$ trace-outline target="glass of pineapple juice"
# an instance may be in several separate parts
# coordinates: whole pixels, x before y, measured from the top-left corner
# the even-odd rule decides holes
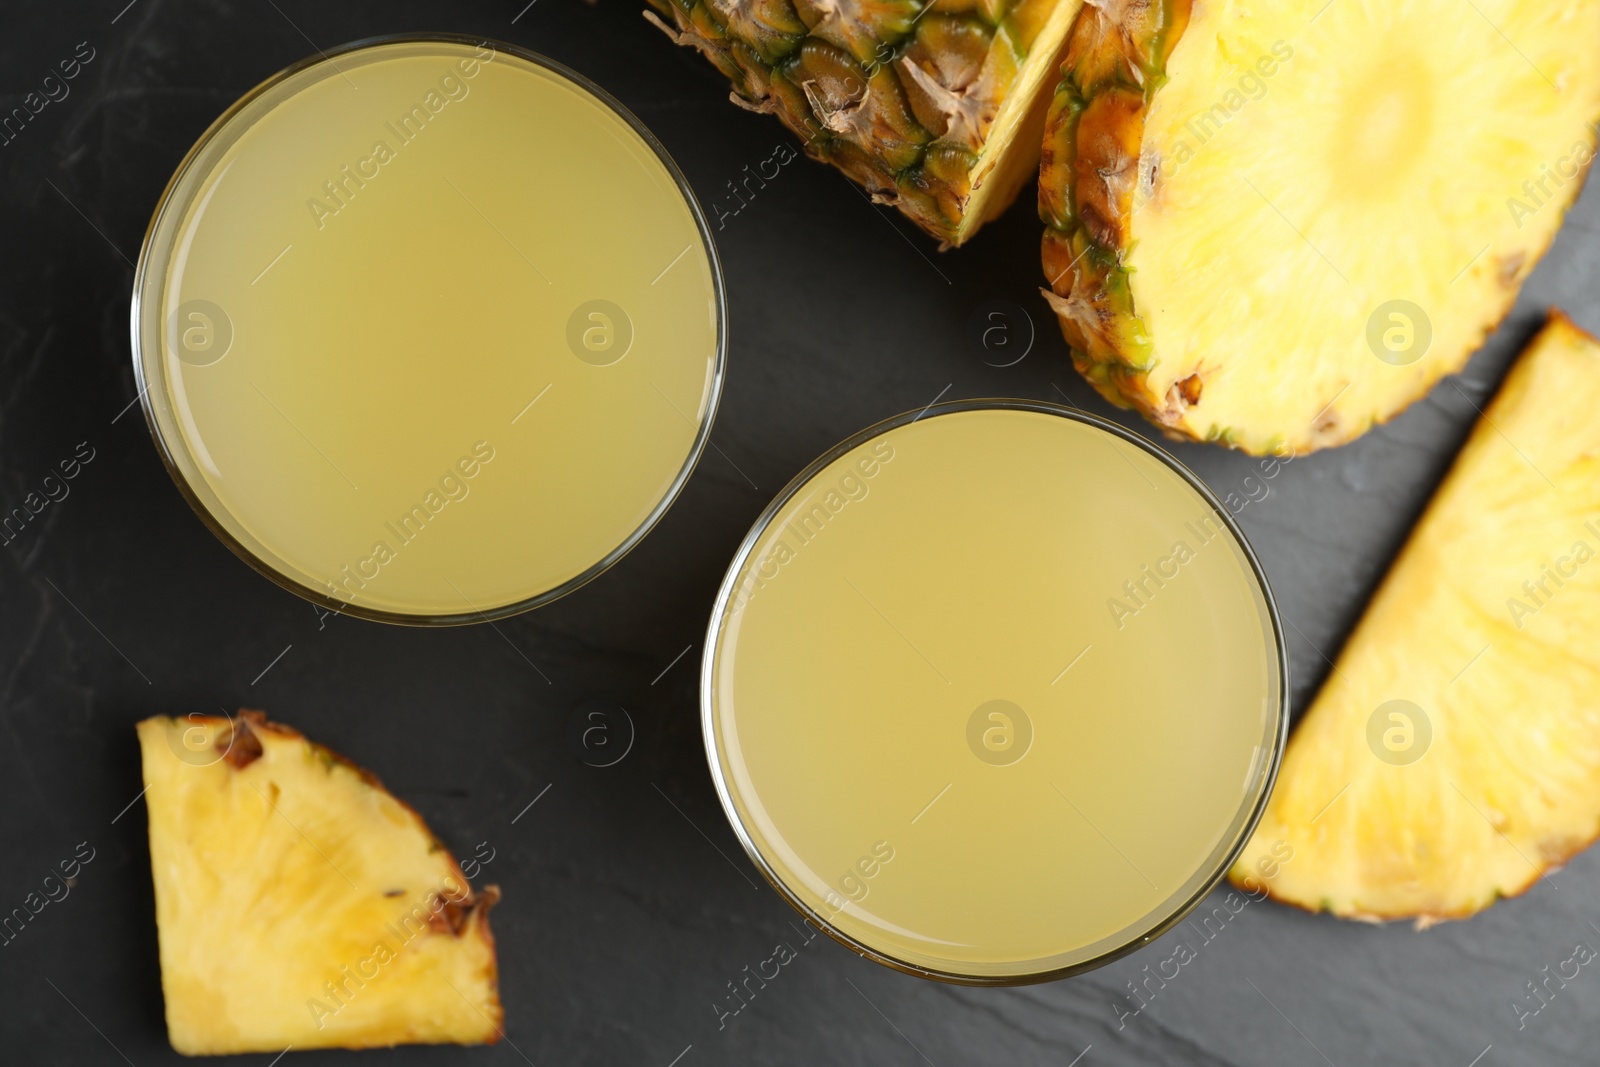
[[[847,440],[804,470],[763,513],[739,550],[716,600],[702,668],[702,722],[712,772],[725,811],[751,859],[775,888],[809,920],[860,954],[912,974],[974,985],[1049,980],[1099,965],[1142,945],[1181,920],[1220,880],[1256,825],[1275,777],[1287,729],[1287,656],[1270,589],[1244,537],[1215,497],[1172,457],[1116,425],[1051,404],[1004,400],[952,403],[888,420]]]
[[[131,313],[134,363],[146,419],[171,474],[195,510],[230,548],[276,582],[329,609],[395,623],[460,623],[543,605],[596,576],[643,538],[681,489],[707,441],[724,371],[726,319],[720,268],[703,216],[680,173],[657,140],[616,101],[569,69],[511,45],[436,35],[356,42],[272,76],[229,109],[187,154],[161,199],[142,248]]]

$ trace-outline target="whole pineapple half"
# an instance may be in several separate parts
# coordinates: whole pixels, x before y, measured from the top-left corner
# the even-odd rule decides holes
[[[1286,902],[1348,918],[1379,920],[1414,917],[1422,924],[1471,915],[1500,898],[1519,894],[1600,834],[1600,426],[1600,344],[1557,312],[1506,379],[1384,581],[1286,750],[1275,794],[1231,877]]]
[[[371,774],[256,711],[236,717],[155,717],[139,723],[168,1034],[174,1050],[187,1055],[384,1046],[406,1043],[490,1043],[503,1032],[494,944],[487,913],[499,892],[492,886],[475,895],[452,855],[435,839],[416,812],[391,796]]]
[[[644,13],[676,42],[698,48],[733,84],[732,101],[749,109],[776,114],[803,142],[809,156],[833,164],[866,189],[874,201],[895,206],[945,246],[961,245],[986,221],[1005,209],[1036,172],[1044,118],[1064,39],[1082,0],[649,0],[657,12]],[[738,202],[753,192],[748,175],[728,187]]]
[[[1593,159],[1600,108],[1600,0],[1285,0],[1275,5],[1219,0],[1101,0],[1084,8],[1074,26],[1046,129],[1039,187],[1047,291],[1080,372],[1112,403],[1136,409],[1175,438],[1222,442],[1252,453],[1300,452],[1345,442],[1393,416],[1462,364],[1509,309],[1521,284],[1551,242]]]

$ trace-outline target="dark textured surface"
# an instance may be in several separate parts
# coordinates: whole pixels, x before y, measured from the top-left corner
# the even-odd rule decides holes
[[[84,840],[96,851],[68,898],[48,906],[0,955],[0,1061],[60,1064],[176,1062],[164,1036],[143,803],[133,722],[149,714],[259,705],[377,772],[463,857],[485,840],[496,856],[481,876],[506,892],[496,916],[509,1040],[482,1050],[412,1048],[360,1054],[368,1062],[591,1064],[1070,1064],[1430,1063],[1479,1064],[1594,1063],[1600,980],[1586,970],[1519,1032],[1509,1003],[1538,972],[1600,936],[1600,857],[1590,852],[1522,898],[1427,932],[1339,923],[1266,904],[1250,905],[1120,1031],[1112,994],[1171,949],[1158,945],[1083,978],[1016,990],[962,990],[899,976],[818,937],[743,1012],[720,1021],[713,1005],[782,938],[798,943],[792,915],[739,855],[712,792],[698,733],[695,680],[704,624],[725,563],[760,508],[811,458],[861,426],[940,397],[1016,395],[1106,409],[1075,376],[1038,292],[1038,224],[1025,204],[961,251],[943,255],[829,169],[796,160],[716,234],[727,272],[733,349],[715,445],[659,529],[617,567],[572,597],[500,625],[428,632],[329,618],[251,572],[205,530],[168,480],[136,408],[126,335],[131,265],[158,193],[195,136],[242,91],[313,49],[385,32],[443,29],[493,36],[540,50],[598,81],[637,113],[669,147],[714,218],[723,186],[789,136],[772,120],[731,107],[722,81],[699,56],[671,46],[628,2],[511,4],[192,2],[9,5],[0,22],[0,105],[8,111],[83,40],[96,51],[65,99],[47,106],[1,153],[5,202],[0,228],[0,506],[9,511],[83,440],[96,451],[83,473],[0,556],[0,904],[8,912]],[[1600,330],[1600,191],[1591,188],[1508,322],[1458,380],[1352,446],[1292,461],[1241,514],[1288,619],[1298,714],[1506,365],[1552,303]],[[626,705],[638,730],[632,751],[610,768],[584,766],[567,739],[572,712],[594,699]],[[970,316],[994,298],[1020,304],[1038,327],[1032,353],[1012,367],[992,368],[966,336]],[[1175,449],[1220,494],[1241,491],[1256,461],[1209,447]],[[345,1053],[294,1053],[296,1063],[351,1062]]]

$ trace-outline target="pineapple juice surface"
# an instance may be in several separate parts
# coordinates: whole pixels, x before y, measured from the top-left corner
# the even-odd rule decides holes
[[[458,40],[399,39],[338,52],[270,80],[217,123],[180,170],[150,231],[136,289],[135,345],[150,422],[182,489],[229,545],[296,591],[360,615],[411,621],[460,621],[540,604],[597,574],[647,531],[680,488],[705,441],[721,378],[723,313],[718,268],[699,213],[661,149],[629,116],[563,71],[522,52]]]
[[[704,724],[714,777],[729,817],[751,856],[790,902],[861,952],[911,972],[969,982],[1011,982],[1065,974],[1101,962],[1175,922],[1216,883],[1247,838],[1271,787],[1286,728],[1284,653],[1271,600],[1248,549],[1214,500],[1174,463],[1119,429],[1044,404],[975,401],[896,420],[851,440],[804,473],[758,522],[722,586],[701,679]]]

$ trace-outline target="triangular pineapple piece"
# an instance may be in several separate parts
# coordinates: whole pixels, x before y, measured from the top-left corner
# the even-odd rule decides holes
[[[1286,751],[1276,792],[1231,877],[1295,905],[1351,918],[1436,920],[1469,916],[1500,898],[1518,894],[1595,839],[1600,830],[1600,419],[1600,343],[1558,312],[1513,368],[1370,605]]]
[[[1044,119],[1066,35],[1083,0],[648,0],[657,11],[645,14],[675,41],[699,49],[733,84],[732,101],[750,110],[774,113],[800,137],[809,156],[835,164],[880,203],[892,204],[945,245],[959,245],[1012,203],[1019,191],[1036,176]],[[718,230],[766,185],[796,153],[786,145],[713,192],[707,210]]]
[[[282,1051],[287,1048],[391,1046],[402,1043],[489,1043],[501,1036],[502,1016],[488,910],[499,894],[493,886],[475,895],[452,855],[434,838],[417,813],[389,794],[374,776],[256,711],[237,717],[155,717],[139,723],[168,1030],[171,1046],[184,1055]]]
[[[1076,20],[1046,131],[1039,190],[1048,292],[1080,371],[1109,401],[1138,410],[1175,437],[1218,441],[1254,453],[1301,452],[1342,443],[1393,417],[1466,360],[1511,308],[1521,284],[1546,251],[1593,162],[1600,109],[1600,0],[1278,0],[1096,0]]]

